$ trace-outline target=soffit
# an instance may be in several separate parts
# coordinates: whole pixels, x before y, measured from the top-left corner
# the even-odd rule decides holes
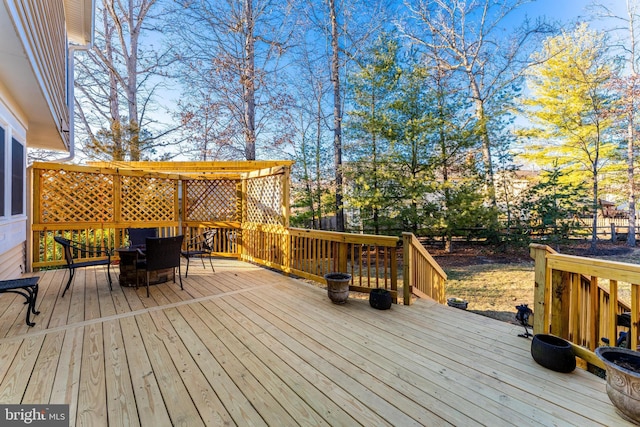
[[[92,41],[94,8],[94,0],[64,0],[65,17],[67,34],[70,43],[80,45],[86,45]]]

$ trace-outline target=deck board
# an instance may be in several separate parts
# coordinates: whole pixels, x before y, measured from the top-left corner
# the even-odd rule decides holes
[[[134,393],[124,343],[120,322],[117,319],[103,322],[103,332],[105,351],[105,370],[107,401],[108,418],[111,424],[136,427],[140,425],[139,422],[135,400],[130,398]]]
[[[351,298],[345,306],[332,304],[322,289],[256,266],[228,259],[215,261],[216,273],[193,262],[182,291],[176,282],[151,286],[149,299],[145,288],[121,287],[113,270],[114,288],[109,291],[104,268],[81,269],[64,299],[61,295],[66,276],[64,270],[42,272],[35,328],[24,325],[25,305],[9,294],[0,297],[0,400],[4,403],[70,403],[71,425],[150,426],[181,425],[365,426],[454,425],[628,425],[616,413],[607,396],[604,380],[581,370],[564,375],[544,369],[533,361],[529,352],[530,341],[517,336],[523,328],[423,300],[410,307],[394,306],[385,312],[371,309],[366,300]]]

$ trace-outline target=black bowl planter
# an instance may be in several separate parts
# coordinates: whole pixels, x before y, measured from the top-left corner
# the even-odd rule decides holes
[[[383,288],[375,288],[370,291],[370,296],[369,298],[370,306],[376,309],[382,310],[391,309],[392,299],[391,293],[387,290]]]
[[[576,360],[570,343],[563,339],[552,335],[542,334],[536,334],[532,340],[531,349],[531,353],[534,360],[542,366],[557,372],[568,373],[572,372],[576,367]]]
[[[448,306],[464,310],[466,310],[468,306],[468,302],[466,300],[459,298],[452,297],[447,299],[447,304]]]

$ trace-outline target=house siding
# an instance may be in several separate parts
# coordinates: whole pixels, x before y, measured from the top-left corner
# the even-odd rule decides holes
[[[43,93],[50,106],[59,130],[69,130],[69,120],[67,106],[67,82],[66,77],[67,55],[67,41],[65,27],[64,5],[62,1],[22,0],[14,0],[15,9],[22,26],[25,30],[24,37],[31,54],[31,61],[42,86]],[[63,138],[67,138],[66,142],[68,145],[68,132],[61,132]]]
[[[6,280],[18,278],[25,272],[25,243],[23,242],[0,254],[0,280]]]

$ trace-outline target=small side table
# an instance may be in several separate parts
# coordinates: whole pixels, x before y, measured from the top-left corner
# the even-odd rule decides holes
[[[39,276],[24,278],[0,281],[0,293],[16,293],[25,297],[27,306],[26,320],[26,324],[31,327],[35,325],[35,322],[30,322],[30,316],[32,312],[36,316],[41,313],[35,310],[36,301],[38,292],[38,286]]]
[[[138,258],[138,248],[144,252],[144,247],[122,247],[116,249],[120,258],[119,268],[120,268],[119,282],[121,286],[130,287],[135,287],[138,279],[140,284],[146,284],[147,277],[146,274],[146,270],[138,270],[137,273],[139,277],[136,276],[136,261]],[[160,270],[151,272],[150,277],[150,285],[153,285],[166,282],[174,279],[174,268]]]
[[[120,285],[129,287],[136,286],[136,261],[138,257],[138,247],[122,247],[115,250],[119,253],[120,261],[119,266],[120,270],[119,281]],[[144,271],[139,271],[141,283],[144,283]],[[144,247],[139,249],[144,250]]]

